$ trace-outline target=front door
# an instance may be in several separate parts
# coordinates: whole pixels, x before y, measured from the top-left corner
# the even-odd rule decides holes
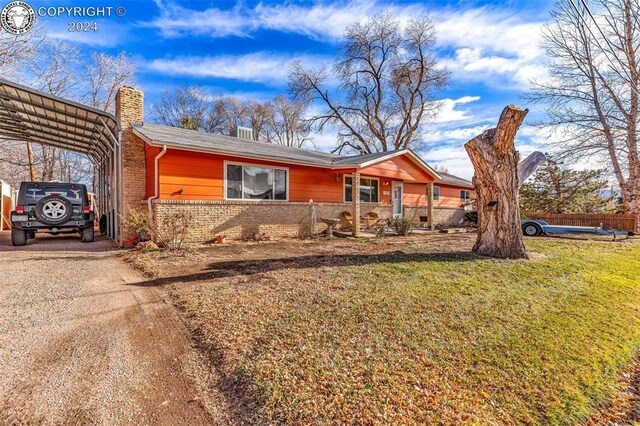
[[[402,182],[392,182],[392,196],[393,216],[394,218],[398,217],[402,217],[403,213],[403,202],[402,204],[403,196],[403,186]]]

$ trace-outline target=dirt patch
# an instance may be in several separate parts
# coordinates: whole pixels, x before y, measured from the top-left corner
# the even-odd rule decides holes
[[[160,289],[132,286],[145,279],[119,260],[108,241],[84,244],[63,238],[41,238],[18,250],[11,250],[7,236],[5,232],[1,236],[3,281],[0,287],[0,423],[11,424],[202,424],[215,423],[216,416],[226,418],[227,414],[202,391],[209,369],[199,353],[192,348],[189,332],[172,304]]]
[[[469,255],[476,234],[466,233],[420,235],[404,237],[334,239],[330,240],[314,240],[284,239],[268,242],[240,242],[234,241],[229,244],[201,246],[182,251],[142,252],[125,252],[122,258],[150,278],[173,277],[186,280],[193,279],[189,273],[199,274],[216,268],[229,270],[231,275],[235,271],[245,273],[253,270],[257,273],[276,269],[282,266],[311,268],[322,264],[347,263],[357,261],[356,256],[382,255],[395,253],[418,253],[422,255],[451,256]],[[172,280],[164,280],[152,284],[167,283]],[[429,243],[424,245],[426,237]]]

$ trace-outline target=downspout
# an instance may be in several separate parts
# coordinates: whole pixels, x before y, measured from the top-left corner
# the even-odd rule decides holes
[[[159,160],[166,154],[167,150],[167,146],[163,144],[162,150],[155,158],[154,162],[155,166],[154,171],[154,195],[148,198],[148,213],[150,221],[152,222],[154,221],[153,216],[152,205],[152,201],[159,198]],[[151,235],[153,241],[155,236]],[[153,234],[153,228],[151,233]]]

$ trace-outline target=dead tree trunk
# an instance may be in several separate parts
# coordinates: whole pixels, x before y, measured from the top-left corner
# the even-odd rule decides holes
[[[528,112],[510,104],[503,110],[496,128],[488,130],[467,142],[465,148],[475,169],[473,183],[477,193],[478,219],[478,234],[473,250],[477,254],[494,257],[515,259],[528,257],[523,241],[519,213],[519,190],[518,169],[519,155],[514,146],[514,140],[517,131]]]

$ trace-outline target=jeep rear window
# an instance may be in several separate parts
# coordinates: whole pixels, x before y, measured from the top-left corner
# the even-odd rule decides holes
[[[36,201],[46,196],[57,195],[64,197],[70,200],[75,200],[82,201],[82,187],[75,185],[68,186],[56,185],[43,185],[31,184],[26,186],[25,195],[25,201],[29,202]]]

